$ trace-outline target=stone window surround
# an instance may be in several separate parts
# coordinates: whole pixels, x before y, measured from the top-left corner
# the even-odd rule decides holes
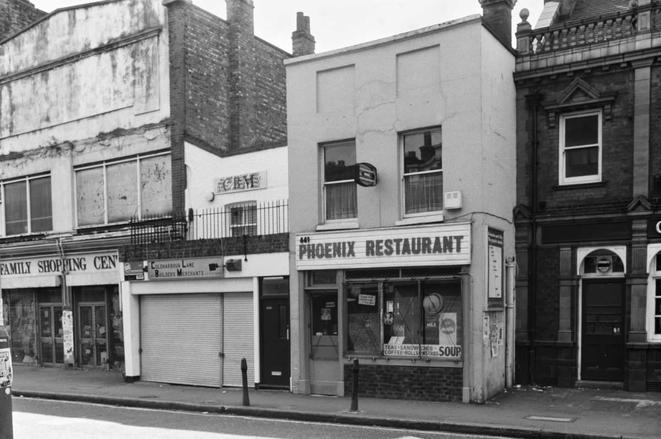
[[[603,176],[603,128],[604,114],[602,109],[587,110],[564,113],[560,115],[559,139],[558,146],[558,183],[560,186],[571,185],[601,183]],[[565,142],[565,120],[571,118],[585,116],[590,116],[593,115],[598,115],[598,170],[596,175],[592,175],[573,177],[565,177],[566,168],[565,153],[566,149]]]
[[[656,296],[656,280],[661,278],[661,270],[656,270],[656,258],[661,255],[661,243],[656,243],[652,244],[648,244],[647,250],[646,269],[648,274],[647,291],[646,324],[648,342],[661,343],[661,334],[654,334],[654,300]]]

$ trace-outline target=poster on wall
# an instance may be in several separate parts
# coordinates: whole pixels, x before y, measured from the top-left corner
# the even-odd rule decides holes
[[[487,257],[488,262],[487,266],[488,274],[488,299],[503,299],[503,232],[488,227],[488,253]]]
[[[10,351],[9,349],[0,349],[0,387],[6,387],[10,385],[12,381],[12,365]]]
[[[7,330],[4,328],[0,328],[0,388],[11,386],[12,380],[12,360],[9,345],[9,336]]]
[[[72,310],[63,310],[62,313],[63,346],[64,352],[64,364],[74,364],[74,344],[73,325]]]

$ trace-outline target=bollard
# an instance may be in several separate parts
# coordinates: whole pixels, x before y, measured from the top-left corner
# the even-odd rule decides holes
[[[244,357],[241,361],[242,380],[243,396],[243,406],[249,406],[250,404],[249,399],[247,377],[247,362],[245,358]]]
[[[12,397],[11,393],[12,375],[11,355],[9,345],[9,337],[7,332],[3,326],[0,326],[0,439],[13,439],[12,408]]]
[[[352,369],[352,376],[353,380],[352,391],[352,395],[351,406],[350,411],[354,412],[358,412],[358,383],[359,363],[358,359],[354,359]]]

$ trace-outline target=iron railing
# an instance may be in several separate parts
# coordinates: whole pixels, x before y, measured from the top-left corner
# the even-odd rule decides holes
[[[132,218],[129,223],[131,242],[132,245],[145,245],[176,241],[186,240],[188,227],[186,219],[183,215],[174,216],[173,214],[168,216],[152,216],[140,218]]]
[[[245,202],[229,204],[219,208],[189,210],[187,215],[172,215],[137,218],[132,219],[129,224],[132,245],[144,245],[186,240],[217,239],[233,237],[273,235],[288,232],[289,223],[288,200],[283,200],[255,203],[257,202]]]
[[[229,204],[219,208],[201,209],[194,211],[189,211],[188,220],[189,227],[188,238],[192,240],[205,239],[213,239],[243,236],[260,236],[287,233],[289,228],[288,200],[278,200],[257,203],[253,202],[245,202]]]

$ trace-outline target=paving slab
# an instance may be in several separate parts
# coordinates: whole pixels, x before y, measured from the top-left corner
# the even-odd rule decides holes
[[[14,397],[33,397],[90,402],[138,407],[183,410],[351,424],[383,426],[526,438],[641,438],[661,439],[661,393],[636,393],[610,389],[572,389],[548,387],[516,387],[502,393],[483,404],[466,404],[455,402],[431,402],[370,398],[359,398],[359,412],[350,412],[350,398],[293,394],[283,390],[249,390],[250,407],[242,407],[242,390],[235,388],[212,388],[176,385],[139,381],[127,384],[119,372],[94,369],[81,369],[19,366],[15,367],[13,391]]]

